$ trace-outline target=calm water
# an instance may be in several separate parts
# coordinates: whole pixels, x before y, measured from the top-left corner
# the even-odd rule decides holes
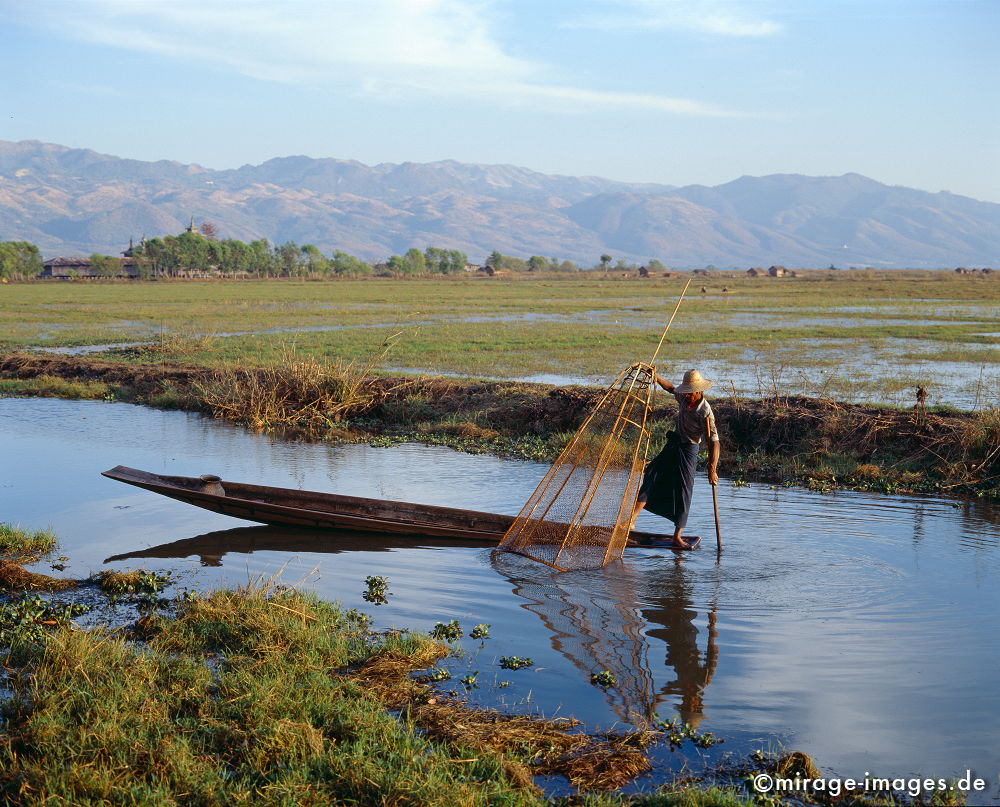
[[[889,497],[719,485],[719,505],[726,550],[720,560],[714,554],[710,490],[699,479],[690,531],[706,535],[705,548],[687,554],[633,549],[622,562],[597,572],[562,574],[512,556],[492,557],[488,548],[256,527],[105,479],[98,473],[119,463],[156,472],[189,475],[215,473],[232,480],[516,513],[547,467],[414,445],[389,448],[280,443],[186,413],[162,412],[116,403],[5,399],[0,400],[0,520],[56,530],[75,576],[108,567],[172,569],[187,587],[209,587],[279,572],[283,583],[304,582],[323,596],[373,613],[378,625],[430,629],[436,621],[460,620],[466,632],[478,623],[491,623],[491,637],[483,643],[465,639],[465,656],[450,663],[456,689],[461,675],[479,671],[472,700],[513,710],[579,717],[591,728],[640,723],[654,713],[681,717],[727,740],[704,756],[707,761],[780,745],[810,752],[829,776],[960,776],[967,769],[995,784],[1000,767],[1000,583],[1000,511],[994,506],[925,497]],[[375,608],[361,598],[367,574],[390,578],[390,605]],[[606,693],[590,685],[590,673],[606,669],[617,675],[618,688]],[[498,668],[500,655],[531,656],[535,666],[514,672]],[[658,775],[683,763],[679,754],[657,751]],[[639,527],[664,532],[668,523],[644,513]]]

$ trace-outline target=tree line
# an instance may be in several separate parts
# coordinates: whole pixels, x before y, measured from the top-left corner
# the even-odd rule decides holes
[[[391,255],[385,263],[371,264],[338,249],[328,256],[313,244],[300,245],[293,241],[275,245],[263,238],[248,242],[215,238],[216,227],[204,221],[201,230],[147,239],[132,247],[129,254],[140,279],[196,274],[259,278],[276,277],[363,277],[370,276],[413,277],[460,274],[468,268],[468,258],[465,252],[429,246],[425,249],[411,248],[401,255]],[[17,280],[36,277],[42,270],[43,262],[37,246],[23,241],[0,241],[0,278]],[[506,272],[578,272],[581,268],[571,260],[535,255],[525,259],[494,250],[484,258],[483,268]],[[122,275],[123,259],[94,252],[88,260],[98,276],[111,278]],[[612,257],[606,254],[591,268],[599,270],[635,270],[636,265],[620,259],[612,266]],[[649,269],[667,269],[659,260],[651,259]]]
[[[18,280],[36,277],[43,269],[43,263],[40,251],[35,245],[24,241],[1,241],[0,246],[0,279],[7,280]]]

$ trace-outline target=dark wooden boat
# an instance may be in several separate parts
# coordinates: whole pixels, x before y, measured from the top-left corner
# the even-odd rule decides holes
[[[258,523],[338,530],[344,529],[373,533],[474,540],[497,543],[514,520],[514,516],[437,506],[264,486],[221,480],[216,477],[190,477],[161,475],[117,465],[101,475],[215,512]],[[670,536],[633,530],[630,537],[640,544],[669,541]]]

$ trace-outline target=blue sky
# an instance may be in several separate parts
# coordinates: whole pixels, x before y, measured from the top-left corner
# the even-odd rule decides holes
[[[441,160],[516,164],[544,172],[677,184],[720,184],[746,174],[796,173],[832,176],[854,171],[884,182],[1000,202],[1000,0],[325,0],[169,0],[0,0],[1,140],[35,139],[145,160],[170,159],[222,169],[294,154],[359,160],[365,163]]]

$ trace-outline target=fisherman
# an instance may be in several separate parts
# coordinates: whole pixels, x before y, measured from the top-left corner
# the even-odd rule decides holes
[[[690,548],[682,535],[689,513],[698,453],[702,439],[707,437],[709,443],[708,474],[709,483],[714,486],[718,483],[717,466],[720,454],[720,444],[713,411],[702,393],[711,387],[713,382],[704,379],[698,370],[692,369],[686,372],[680,385],[675,385],[655,374],[657,384],[677,399],[678,411],[675,429],[669,432],[667,442],[656,457],[647,465],[630,524],[631,530],[640,511],[646,509],[674,522],[673,546],[683,549]]]

